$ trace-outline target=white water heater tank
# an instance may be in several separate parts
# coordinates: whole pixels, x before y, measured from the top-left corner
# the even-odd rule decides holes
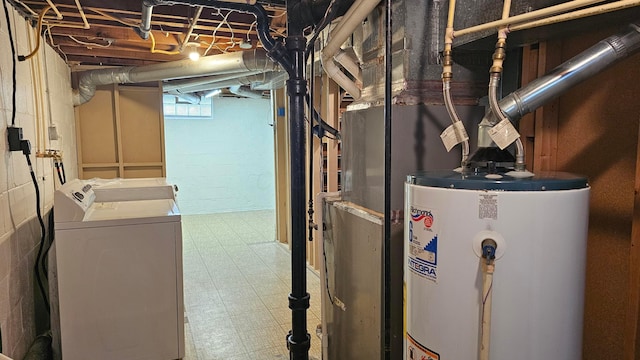
[[[483,296],[482,241],[490,238],[497,243],[490,318],[490,360],[582,359],[582,341],[589,189],[586,179],[563,173],[555,173],[523,179],[506,175],[482,174],[464,175],[453,171],[424,173],[410,176],[406,184],[405,223],[405,360],[477,360],[481,343]]]

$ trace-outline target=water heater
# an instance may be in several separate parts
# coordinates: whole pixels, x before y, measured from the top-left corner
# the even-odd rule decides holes
[[[507,174],[464,174],[452,171],[422,173],[410,176],[406,184],[405,223],[405,358],[413,360],[472,360],[485,358],[493,360],[582,359],[582,338],[589,187],[585,178],[563,173],[554,173],[525,178],[512,177]]]

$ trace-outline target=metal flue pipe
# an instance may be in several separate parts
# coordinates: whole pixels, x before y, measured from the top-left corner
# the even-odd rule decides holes
[[[524,87],[512,93],[500,100],[499,105],[505,115],[512,121],[516,121],[528,113],[533,111],[547,102],[559,96],[572,87],[606,69],[610,66],[636,52],[640,49],[640,21],[629,25],[627,30],[607,38],[555,68],[549,73],[533,81]]]
[[[235,85],[237,86],[233,86],[229,87],[229,91],[233,94],[238,95],[244,97],[256,99],[263,99],[263,95],[262,92],[248,89],[243,87],[239,85]]]
[[[280,73],[274,72],[268,72],[266,73],[235,77],[227,80],[207,83],[204,84],[171,89],[169,92],[175,92],[183,94],[225,88],[233,86],[250,86],[254,89],[261,90],[256,88],[260,85],[267,85],[273,81],[277,81],[280,77]],[[273,87],[277,86],[279,84],[274,84]]]
[[[241,73],[237,73],[217,75],[205,76],[201,77],[170,81],[163,84],[163,91],[171,91],[177,89],[181,89],[189,87],[193,87],[225,81],[247,76],[255,75],[261,73],[258,71],[251,71],[253,72]]]
[[[196,63],[190,59],[138,67],[111,68],[84,72],[80,77],[78,90],[74,92],[74,105],[80,105],[90,100],[95,93],[97,86],[118,83],[136,83],[219,74],[225,74],[256,71],[273,71],[279,68],[276,64],[268,58],[264,50],[256,49],[247,51],[214,55],[200,58]]]

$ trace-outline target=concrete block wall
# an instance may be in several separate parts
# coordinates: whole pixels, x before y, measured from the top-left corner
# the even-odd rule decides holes
[[[0,274],[0,330],[2,334],[2,353],[15,359],[21,359],[37,334],[47,324],[47,317],[41,306],[33,270],[41,234],[40,227],[36,215],[36,196],[25,157],[21,152],[8,152],[7,128],[11,123],[12,101],[12,64],[8,28],[4,13],[0,13],[0,72]],[[71,96],[70,69],[61,57],[50,47],[43,42],[37,55],[30,60],[17,63],[16,110],[16,125],[23,128],[24,138],[30,140],[33,148],[31,158],[42,196],[40,205],[45,218],[53,204],[53,194],[58,182],[52,162],[49,158],[36,158],[35,151],[54,148],[62,150],[68,180],[77,177],[77,167],[75,137],[75,119]],[[27,55],[35,44],[36,31],[9,5],[9,16],[17,54]],[[57,125],[61,138],[56,141],[48,141],[46,130],[41,131],[40,141],[37,140],[38,126],[46,129],[51,121]]]
[[[165,139],[168,181],[179,186],[178,203],[183,214],[199,214],[274,209],[275,203],[274,136],[272,123],[272,111],[268,99],[229,98],[213,98],[213,119],[165,119]]]

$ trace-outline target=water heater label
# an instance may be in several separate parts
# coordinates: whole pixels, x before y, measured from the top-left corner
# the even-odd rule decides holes
[[[439,360],[440,358],[439,354],[425,347],[419,343],[409,334],[407,334],[407,350],[406,352],[407,356],[407,360]]]
[[[437,218],[433,210],[423,209],[411,206],[411,220],[409,223],[409,235],[408,244],[409,248],[408,265],[410,271],[426,279],[437,282],[437,255],[438,249]]]
[[[498,194],[479,194],[479,205],[478,207],[479,219],[489,219],[498,220]]]

